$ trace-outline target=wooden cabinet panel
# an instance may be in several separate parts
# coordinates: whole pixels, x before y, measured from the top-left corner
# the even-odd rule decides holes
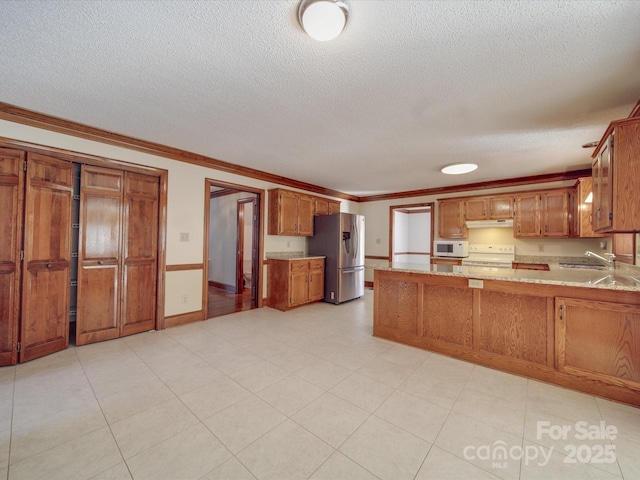
[[[579,179],[576,185],[576,230],[577,236],[583,238],[602,237],[603,235],[594,232],[593,225],[594,216],[593,215],[593,201],[594,193],[592,177],[584,177]],[[589,195],[591,195],[591,201],[587,202]]]
[[[329,200],[329,209],[328,214],[330,215],[336,213],[340,213],[340,203],[341,202]]]
[[[444,286],[430,285],[425,285],[423,293],[423,336],[436,340],[471,348],[473,343],[473,331],[472,327],[473,313],[473,290],[466,288],[464,289]]]
[[[640,306],[558,297],[556,301],[556,360],[558,369],[565,372],[586,376],[609,383],[623,383],[636,389],[640,388]]]
[[[20,362],[68,348],[71,248],[71,231],[73,180],[73,167],[71,163],[39,154],[28,154],[27,161],[25,200],[24,254],[24,269],[22,285],[22,308],[20,336],[22,346],[19,357]]]
[[[489,207],[489,219],[510,219],[514,217],[513,207],[514,201],[514,197],[510,195],[505,196],[499,196],[489,197],[488,201]]]
[[[481,291],[480,296],[480,350],[530,362],[546,365],[548,361],[547,340],[547,306],[548,299],[543,297],[490,291]],[[503,313],[509,311],[509,316]]]
[[[17,360],[19,288],[20,274],[20,256],[22,229],[23,190],[24,184],[23,166],[25,157],[23,152],[7,149],[0,149],[0,213],[0,278],[0,366],[15,364]]]
[[[430,262],[431,264],[452,265],[462,265],[462,261],[461,259],[451,258],[443,258],[431,257]]]
[[[269,304],[273,307],[285,311],[291,308],[303,305],[324,298],[324,258],[314,258],[312,259],[295,259],[289,260],[271,259],[269,267]]]
[[[612,253],[616,256],[615,261],[634,265],[635,261],[635,251],[636,247],[635,243],[636,237],[632,232],[628,234],[614,234],[611,236],[612,246]]]
[[[520,194],[515,196],[516,210],[514,224],[514,236],[519,238],[528,237],[539,237],[541,232],[540,205],[540,195],[536,193]]]
[[[298,199],[298,235],[307,236],[313,236],[313,230],[314,226],[313,219],[313,200],[311,197],[304,195],[300,195]]]
[[[464,215],[466,220],[484,220],[488,218],[488,199],[483,197],[477,197],[465,201],[465,213]]]
[[[640,117],[611,122],[603,140],[594,154],[592,173],[594,188],[593,212],[594,216],[594,230],[601,233],[619,233],[640,231],[640,201],[635,193],[640,191]]]
[[[123,235],[123,281],[121,324],[121,335],[127,335],[155,328],[157,269],[157,247],[159,212],[158,205],[159,181],[157,177],[125,172]]]
[[[382,299],[385,301],[378,301],[375,306],[377,323],[381,327],[392,330],[417,336],[419,334],[418,330],[419,318],[421,310],[421,289],[419,283],[414,281],[392,280],[381,279],[376,284],[375,290],[377,299]],[[392,298],[394,301],[387,301]]]
[[[81,345],[116,338],[120,335],[119,323],[120,313],[121,240],[123,173],[115,170],[83,165],[81,175],[78,286],[76,329],[76,344]]]
[[[468,232],[465,225],[464,212],[464,200],[438,200],[438,236],[441,238],[453,239],[458,238],[467,238]]]
[[[566,238],[572,235],[571,223],[574,221],[570,211],[571,193],[568,189],[555,189],[554,190],[520,193],[515,195],[516,208],[514,224],[514,237],[519,238],[538,238],[542,237],[559,238]]]
[[[542,234],[546,237],[566,237],[570,236],[569,208],[569,192],[564,190],[552,191],[542,194],[542,206],[544,218],[543,225],[544,226]]]

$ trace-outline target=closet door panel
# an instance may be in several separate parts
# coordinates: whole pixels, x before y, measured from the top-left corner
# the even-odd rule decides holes
[[[7,149],[0,149],[0,297],[0,366],[15,364],[17,360],[17,345],[20,265],[19,254],[21,247],[21,241],[22,209],[24,184],[23,165],[25,156],[23,152]]]
[[[123,173],[116,170],[83,165],[81,177],[78,288],[78,298],[76,336],[76,344],[80,345],[119,337],[120,332],[119,325],[119,287],[120,279]]]
[[[71,163],[38,154],[28,154],[27,163],[25,198],[24,253],[24,268],[22,284],[22,312],[20,335],[22,347],[19,356],[21,362],[68,348],[70,281],[72,201],[73,189],[73,167]]]
[[[159,181],[157,177],[127,172],[125,172],[123,252],[124,260],[121,325],[121,336],[154,329],[156,324],[157,249],[159,205],[158,201]]]

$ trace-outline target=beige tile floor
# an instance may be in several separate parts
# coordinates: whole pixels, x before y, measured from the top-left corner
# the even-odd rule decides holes
[[[368,290],[364,298],[338,306],[321,303],[284,313],[266,307],[158,332],[150,332],[92,345],[73,348],[25,364],[0,369],[0,478],[20,479],[278,479],[394,479],[640,479],[640,409],[627,406],[477,366],[372,337],[372,292]],[[617,435],[605,435],[600,426],[617,428]],[[593,438],[580,438],[586,429]],[[568,428],[564,439],[558,434]]]

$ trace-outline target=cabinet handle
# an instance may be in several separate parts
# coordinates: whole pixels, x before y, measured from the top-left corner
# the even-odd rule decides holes
[[[53,264],[51,263],[47,263],[46,267],[49,269],[53,267]]]
[[[99,266],[100,265],[104,265],[104,261],[101,260],[97,262]]]
[[[564,307],[565,306],[561,305],[559,307],[559,314],[560,312],[559,316],[560,320],[563,320],[563,315]]]

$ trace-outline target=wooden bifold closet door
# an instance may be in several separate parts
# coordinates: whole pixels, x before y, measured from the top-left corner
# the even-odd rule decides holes
[[[81,345],[137,333],[155,328],[157,269],[158,208],[159,179],[153,176],[83,165],[81,178],[80,223],[76,344]]]

